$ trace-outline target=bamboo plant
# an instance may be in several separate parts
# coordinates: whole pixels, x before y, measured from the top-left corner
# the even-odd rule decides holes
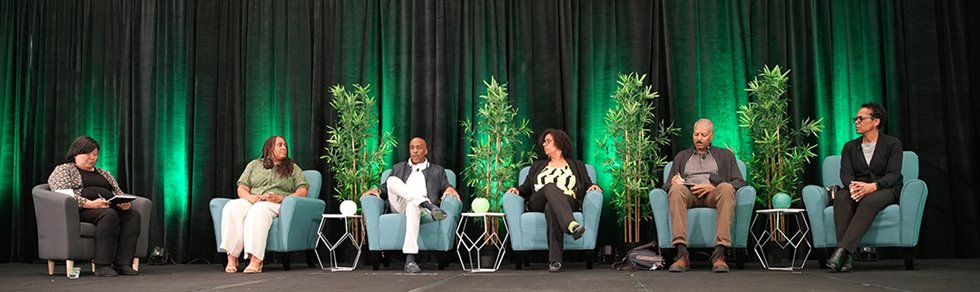
[[[528,119],[517,120],[518,110],[511,103],[508,96],[506,84],[500,84],[492,77],[490,82],[483,81],[487,88],[487,93],[480,96],[481,105],[477,112],[475,124],[468,120],[461,121],[461,125],[471,146],[468,154],[469,162],[464,171],[465,184],[471,188],[471,193],[474,197],[487,199],[490,204],[489,212],[501,212],[502,206],[501,198],[506,190],[515,184],[515,175],[523,165],[530,163],[535,157],[534,153],[524,148],[522,139],[530,139],[531,132]],[[490,220],[493,222],[481,222],[485,233],[499,234],[499,220]],[[500,236],[485,239],[500,244]]]
[[[511,103],[508,96],[506,84],[500,84],[492,77],[490,82],[483,81],[487,88],[487,93],[480,96],[481,105],[477,112],[474,123],[469,120],[462,121],[461,125],[471,146],[468,154],[469,162],[464,171],[466,185],[471,188],[473,196],[487,199],[490,204],[489,212],[501,212],[501,197],[507,189],[515,184],[516,176],[521,167],[532,162],[536,155],[524,146],[524,139],[530,139],[531,131],[528,119],[517,120],[518,110]]]
[[[379,140],[371,127],[377,122],[376,101],[374,97],[369,96],[370,85],[364,86],[354,83],[352,92],[342,85],[335,85],[330,88],[333,97],[329,105],[337,112],[336,124],[328,127],[328,134],[326,154],[320,157],[325,160],[334,174],[334,179],[336,183],[334,196],[338,201],[349,200],[356,200],[361,194],[374,186],[383,171],[387,166],[384,157],[391,152],[397,143],[390,130],[382,132]]]
[[[657,152],[661,147],[669,145],[671,137],[679,134],[679,129],[672,125],[666,125],[662,122],[656,123],[654,100],[658,97],[658,92],[651,92],[651,85],[644,86],[645,75],[632,73],[619,75],[618,88],[612,96],[614,106],[606,111],[606,136],[597,141],[599,148],[605,150],[598,154],[604,156],[603,163],[611,174],[613,182],[610,187],[612,194],[612,203],[617,212],[624,231],[624,243],[639,243],[641,219],[649,220],[651,213],[648,203],[648,193],[655,185],[659,177],[651,174],[660,173],[667,160],[667,156]]]
[[[801,177],[805,167],[811,158],[816,157],[814,150],[817,144],[806,141],[809,137],[817,138],[822,129],[822,119],[813,120],[806,118],[802,121],[798,129],[791,128],[788,112],[789,99],[785,95],[789,79],[789,70],[783,72],[779,66],[770,69],[767,65],[749,84],[747,90],[753,99],[747,104],[739,107],[739,127],[748,129],[751,145],[751,155],[748,155],[747,163],[752,172],[749,183],[759,190],[761,195],[757,197],[757,203],[772,209],[772,197],[778,193],[787,193],[793,202],[799,201],[798,189],[801,183]],[[771,229],[777,227],[772,224]]]

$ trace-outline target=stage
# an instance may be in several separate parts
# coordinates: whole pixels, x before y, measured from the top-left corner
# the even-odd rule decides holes
[[[218,264],[165,265],[159,266],[143,265],[139,276],[96,277],[88,270],[83,271],[80,278],[72,280],[65,277],[63,263],[56,267],[57,275],[46,276],[46,265],[42,263],[30,264],[18,263],[0,264],[0,291],[207,291],[214,290],[237,291],[503,291],[772,291],[869,291],[878,290],[901,291],[970,291],[980,286],[980,259],[928,259],[916,261],[916,271],[905,271],[902,260],[886,260],[870,263],[856,263],[857,272],[844,274],[832,273],[816,268],[817,261],[808,261],[802,273],[764,271],[757,262],[747,263],[745,270],[734,270],[727,274],[711,274],[707,261],[695,261],[692,271],[685,273],[669,273],[665,271],[614,271],[604,264],[596,264],[593,270],[586,270],[584,263],[568,263],[561,273],[549,273],[544,263],[533,264],[519,271],[505,263],[498,272],[475,274],[460,271],[458,261],[442,271],[436,270],[436,263],[422,263],[423,273],[414,275],[402,273],[400,263],[392,262],[390,267],[375,271],[368,265],[363,265],[353,272],[328,272],[295,263],[291,271],[285,271],[277,264],[266,265],[263,273],[254,275],[237,274],[225,274]]]

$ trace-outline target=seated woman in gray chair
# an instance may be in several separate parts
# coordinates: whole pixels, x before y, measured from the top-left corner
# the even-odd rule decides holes
[[[129,202],[114,204],[109,202],[112,197],[123,194],[112,174],[103,169],[95,167],[99,157],[99,145],[92,137],[80,136],[73,141],[65,157],[66,163],[56,166],[47,181],[52,190],[71,190],[78,203],[80,221],[94,224],[96,228],[95,243],[96,247],[95,260],[97,276],[136,275],[139,273],[132,267],[136,247],[140,232],[140,213],[130,210],[131,206]]]
[[[244,269],[244,273],[261,273],[268,235],[273,219],[279,216],[282,201],[288,196],[306,197],[308,188],[308,184],[301,170],[288,155],[287,143],[282,136],[272,136],[264,142],[261,157],[252,161],[247,165],[238,182],[237,194],[239,198],[228,202],[222,210],[221,237],[220,248],[226,252],[228,261],[225,273],[236,273],[238,268],[238,259],[244,249],[249,265]]]
[[[834,195],[834,216],[837,239],[837,248],[826,265],[833,271],[838,272],[849,272],[853,270],[853,254],[879,211],[898,201],[903,181],[902,171],[903,150],[901,140],[878,132],[884,124],[886,115],[884,107],[875,103],[867,103],[862,105],[854,119],[856,132],[862,137],[849,141],[844,145],[841,155],[840,179],[845,187]]]
[[[581,209],[582,203],[587,191],[597,190],[601,191],[600,187],[591,181],[584,163],[567,157],[572,153],[572,145],[568,134],[561,130],[553,129],[547,129],[541,135],[539,140],[548,159],[535,161],[531,166],[527,177],[522,185],[510,188],[507,192],[518,194],[526,199],[528,210],[535,212],[544,212],[547,223],[547,227],[549,254],[549,272],[557,272],[561,270],[564,234],[571,234],[576,241],[584,234],[585,230],[584,226],[574,220],[573,212]]]

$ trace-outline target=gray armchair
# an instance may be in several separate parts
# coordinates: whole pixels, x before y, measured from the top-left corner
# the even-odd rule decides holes
[[[90,260],[94,258],[95,252],[95,224],[80,222],[77,202],[74,197],[52,191],[47,184],[42,184],[32,188],[38,232],[38,250],[39,258],[48,260],[48,275],[54,275],[55,260],[66,260],[66,274],[74,267],[74,260]],[[146,256],[147,252],[149,225],[152,207],[152,202],[148,199],[141,197],[132,202],[132,210],[141,213],[141,228],[132,269],[139,270],[139,258]],[[94,262],[92,266],[94,272]]]

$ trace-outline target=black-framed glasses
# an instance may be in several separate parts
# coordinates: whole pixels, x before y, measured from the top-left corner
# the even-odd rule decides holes
[[[852,118],[855,123],[860,123],[864,121],[865,120],[870,120],[875,119],[871,116],[856,116]]]

